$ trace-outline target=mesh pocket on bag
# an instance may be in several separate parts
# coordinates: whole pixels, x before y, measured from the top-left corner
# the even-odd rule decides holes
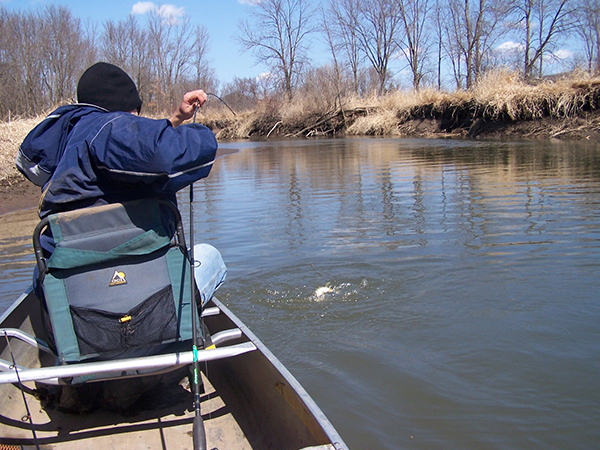
[[[171,285],[162,289],[124,314],[104,311],[96,309],[77,307],[71,307],[71,313],[81,355],[100,354],[113,351],[150,346],[176,340],[178,336],[177,318]]]

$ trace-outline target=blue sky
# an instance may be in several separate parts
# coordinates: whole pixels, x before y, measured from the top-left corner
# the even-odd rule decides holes
[[[207,29],[210,39],[210,48],[209,57],[211,66],[215,69],[218,78],[222,85],[230,81],[235,77],[255,77],[268,70],[265,66],[257,66],[250,53],[242,54],[240,44],[233,38],[238,28],[238,24],[247,14],[252,5],[250,0],[172,0],[172,2],[151,2],[132,0],[17,0],[0,0],[0,4],[10,9],[23,10],[37,9],[42,7],[46,4],[67,5],[73,14],[84,21],[89,20],[100,25],[107,20],[118,21],[124,19],[131,13],[137,13],[141,24],[145,19],[143,12],[153,7],[160,7],[167,8],[173,14],[179,14],[184,13],[190,16],[192,24],[201,24]],[[321,59],[323,63],[327,61],[327,55],[323,52]]]

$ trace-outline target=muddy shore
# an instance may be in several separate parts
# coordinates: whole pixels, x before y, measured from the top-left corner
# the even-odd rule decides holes
[[[41,192],[40,188],[31,183],[23,177],[19,176],[15,176],[10,183],[6,182],[0,184],[0,215],[11,212],[27,209],[36,208],[38,203]]]

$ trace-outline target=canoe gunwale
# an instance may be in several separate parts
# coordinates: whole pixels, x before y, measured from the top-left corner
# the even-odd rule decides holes
[[[30,368],[19,365],[15,368],[11,362],[0,359],[0,384],[27,382],[39,382],[52,385],[69,384],[62,380],[84,376],[108,375],[107,379],[141,376],[156,374],[190,364],[194,361],[194,355],[192,349],[190,351],[103,361],[85,362],[37,368]],[[232,357],[257,349],[250,341],[221,348],[212,347],[197,352],[197,361],[205,362]],[[56,357],[45,342],[16,328],[0,328],[0,336],[17,339],[44,352],[49,353]],[[212,341],[215,346],[243,337],[242,330],[235,328],[221,331],[212,335]],[[0,318],[0,325],[4,323],[5,319],[23,302],[33,293],[31,289],[22,295]],[[218,307],[207,308],[203,317],[217,315],[221,313]],[[130,372],[126,376],[120,376],[122,372]],[[100,381],[104,379],[95,377],[93,381]],[[136,373],[139,369],[145,373]]]
[[[176,368],[191,364],[193,360],[193,351],[192,351],[125,359],[85,363],[81,363],[35,369],[31,369],[18,366],[18,375],[15,371],[0,373],[0,384],[35,381],[36,382],[51,382],[48,384],[57,384],[55,380],[91,375],[97,375],[153,369],[160,370],[167,368]],[[253,343],[247,342],[222,348],[203,350],[197,352],[199,362],[205,362],[237,356],[247,352],[257,350]],[[147,376],[155,372],[141,374],[138,376]]]

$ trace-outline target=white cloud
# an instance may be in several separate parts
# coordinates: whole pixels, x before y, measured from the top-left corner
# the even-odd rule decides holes
[[[522,44],[511,41],[507,41],[497,47],[497,50],[501,52],[509,52],[518,51],[523,49],[523,45]]]
[[[254,5],[261,3],[262,0],[238,0],[238,2],[239,4]]]
[[[134,4],[132,8],[131,14],[138,15],[142,15],[150,12],[156,9],[158,7],[152,2],[139,2],[135,4]]]
[[[174,19],[172,18],[177,18],[185,16],[185,7],[178,7],[174,5],[168,4],[166,5],[161,5],[158,9],[158,13],[160,17],[169,18]]]
[[[561,60],[569,59],[573,57],[574,53],[571,51],[567,49],[560,49],[555,52],[553,52],[553,55],[556,59]]]
[[[270,72],[262,72],[256,77],[257,81],[266,80],[268,80],[272,78],[273,76],[274,75]]]
[[[543,59],[545,64],[561,64],[574,57],[574,53],[570,50],[566,49],[559,49],[553,52],[544,52]]]
[[[181,17],[185,16],[186,12],[184,7],[179,7],[172,4],[158,5],[153,2],[137,2],[132,6],[131,14],[137,15],[135,14],[141,15],[154,12],[160,17],[170,22],[176,22]]]

